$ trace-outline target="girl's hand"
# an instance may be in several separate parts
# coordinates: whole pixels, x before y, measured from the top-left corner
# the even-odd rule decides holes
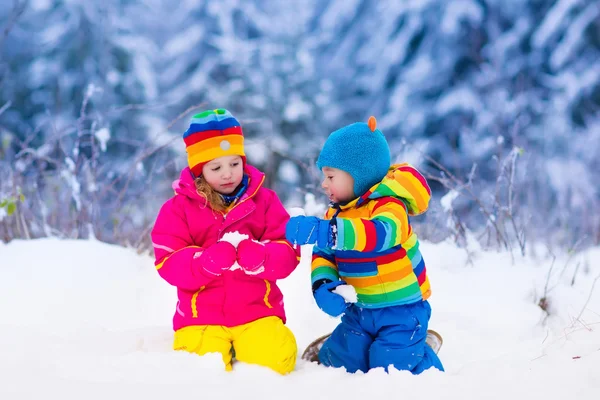
[[[262,243],[249,239],[244,239],[238,244],[237,251],[237,261],[247,275],[255,275],[264,271],[264,266],[267,254],[265,247]]]
[[[235,262],[237,256],[235,247],[230,243],[224,241],[220,241],[205,249],[196,259],[199,263],[201,268],[210,275],[216,276],[220,276],[225,270],[229,270]]]

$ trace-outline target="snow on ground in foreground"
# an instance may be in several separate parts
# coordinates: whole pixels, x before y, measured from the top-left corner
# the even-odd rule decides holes
[[[137,254],[132,250],[98,242],[44,239],[0,244],[0,398],[8,400],[42,398],[78,399],[131,398],[157,399],[230,397],[272,399],[353,399],[380,398],[485,399],[600,399],[600,280],[592,291],[593,280],[600,275],[600,249],[594,249],[571,260],[557,259],[549,274],[551,262],[517,259],[513,265],[509,254],[478,253],[469,265],[465,251],[448,244],[421,243],[433,289],[431,327],[442,334],[445,341],[440,354],[447,372],[428,371],[417,377],[406,372],[374,370],[366,374],[351,374],[299,361],[294,373],[282,377],[262,367],[237,364],[233,373],[225,373],[217,355],[201,357],[171,350],[171,319],[175,304],[175,290],[160,279],[149,256]],[[338,322],[318,310],[312,299],[309,282],[308,247],[302,263],[290,277],[279,283],[285,295],[289,326],[297,336],[300,351],[313,339],[331,330]],[[544,313],[536,304],[543,292],[549,275],[548,293],[552,316],[543,323]]]

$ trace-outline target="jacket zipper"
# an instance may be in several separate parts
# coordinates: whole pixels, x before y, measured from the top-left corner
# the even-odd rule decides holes
[[[219,232],[219,236],[221,236],[223,231],[230,226],[246,217],[250,214],[255,210],[255,208],[251,208],[247,213],[236,219],[223,224],[220,229]]]
[[[219,231],[219,235],[227,228],[230,226],[234,223],[246,217],[256,209],[255,207],[250,209],[247,213],[240,217],[234,220],[227,223],[225,223],[226,219],[226,214],[224,214],[224,223],[221,227]],[[253,198],[261,187],[264,182],[265,178],[264,176],[263,176],[255,192],[250,195],[246,198],[242,200],[238,203],[234,205],[234,207],[230,210],[229,210],[227,214],[228,214],[234,209],[238,207],[245,202]]]

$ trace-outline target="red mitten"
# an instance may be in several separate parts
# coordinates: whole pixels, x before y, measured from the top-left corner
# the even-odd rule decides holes
[[[255,275],[264,271],[264,266],[266,258],[266,251],[265,247],[262,243],[249,239],[244,239],[238,244],[237,251],[237,259],[238,263],[247,275]]]

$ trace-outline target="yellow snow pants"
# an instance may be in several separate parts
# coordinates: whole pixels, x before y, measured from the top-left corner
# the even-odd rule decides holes
[[[232,371],[232,359],[235,351],[235,359],[239,361],[268,367],[281,374],[286,374],[294,370],[297,353],[297,346],[295,338],[290,329],[285,326],[280,318],[273,316],[258,319],[249,323],[233,327],[228,327],[216,325],[197,325],[181,328],[174,333],[174,350],[183,350],[200,355],[211,353],[220,353],[227,371]]]

